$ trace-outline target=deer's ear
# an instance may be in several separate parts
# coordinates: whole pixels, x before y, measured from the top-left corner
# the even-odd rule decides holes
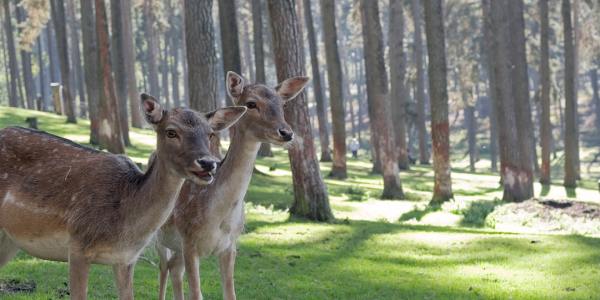
[[[275,87],[275,89],[279,96],[286,102],[291,100],[295,98],[306,86],[310,81],[310,77],[299,76],[297,77],[293,77],[285,80]]]
[[[226,81],[226,89],[228,94],[234,101],[242,95],[245,83],[245,82],[244,78],[240,75],[232,71],[227,72]]]
[[[158,124],[163,118],[164,112],[160,104],[153,96],[143,93],[140,96],[142,104],[141,108],[144,114],[146,121],[151,124],[154,125]]]
[[[243,106],[232,106],[218,109],[212,112],[206,113],[205,117],[207,118],[209,124],[214,131],[219,131],[224,130],[228,128],[237,122],[246,112],[247,108]]]

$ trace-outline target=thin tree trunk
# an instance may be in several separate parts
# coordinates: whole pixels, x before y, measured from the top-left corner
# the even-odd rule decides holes
[[[163,96],[160,92],[158,73],[158,68],[157,64],[158,60],[158,56],[156,52],[159,50],[159,45],[155,28],[156,17],[153,11],[153,0],[144,0],[143,5],[144,27],[147,45],[146,50],[147,56],[145,60],[147,65],[148,79],[150,92],[153,96],[159,98]]]
[[[168,60],[169,55],[168,38],[165,33],[163,46],[162,51],[162,55],[160,55],[161,67],[160,65],[161,78],[162,82],[161,87],[161,92],[163,93],[164,97],[163,97],[166,104],[167,109],[171,108],[170,94],[169,89],[169,58]]]
[[[422,11],[421,6],[421,2],[417,0],[412,0],[412,5],[414,28],[414,56],[417,73],[417,77],[416,81],[417,87],[416,93],[417,107],[417,122],[419,145],[419,160],[421,164],[429,164],[429,156],[426,125],[425,106],[425,67],[423,59],[423,45],[421,29],[422,23],[422,19],[421,15]]]
[[[562,13],[564,36],[564,40],[565,72],[564,76],[565,106],[565,132],[564,139],[565,147],[564,186],[573,188],[577,186],[578,167],[577,169],[578,155],[579,132],[577,124],[577,106],[576,91],[575,87],[576,83],[576,78],[575,53],[573,32],[570,0],[562,0]]]
[[[8,49],[9,62],[10,76],[10,82],[9,105],[12,107],[18,107],[22,100],[19,95],[17,82],[19,75],[19,69],[17,60],[16,51],[13,33],[13,29],[11,16],[10,11],[10,0],[4,0],[5,26],[6,42],[6,46]]]
[[[264,57],[263,24],[263,20],[262,0],[252,0],[253,35],[253,48],[254,52],[255,74],[255,79],[257,83],[265,84],[266,82]],[[270,143],[262,143],[257,156],[266,157],[272,157],[273,155]]]
[[[51,82],[57,83],[60,82],[60,65],[57,50],[56,42],[56,38],[53,27],[53,26],[46,26],[46,30],[48,45],[48,54],[50,65],[50,74]]]
[[[595,116],[596,132],[600,132],[600,98],[598,84],[598,77],[597,68],[592,68],[590,71],[590,79],[592,87],[593,97],[592,97],[595,108]]]
[[[383,174],[384,186],[382,197],[384,199],[403,199],[404,195],[398,174],[398,170],[396,150],[394,144],[394,139],[390,138],[393,134],[393,126],[391,121],[391,117],[387,75],[385,68],[384,58],[383,35],[379,18],[379,11],[377,1],[361,0],[360,6],[362,30],[367,83],[367,97],[369,105],[369,116],[371,127],[371,134],[375,152],[376,159],[379,163]]]
[[[294,201],[290,209],[291,216],[320,221],[329,221],[334,218],[329,204],[327,191],[321,175],[313,141],[312,130],[310,123],[306,98],[306,93],[302,92],[285,107],[285,118],[299,137],[294,145],[289,151],[289,156],[292,172],[294,191]],[[290,77],[305,75],[304,52],[296,13],[294,0],[269,0],[268,4],[273,38],[273,49],[278,81],[282,81]]]
[[[111,12],[111,22],[112,38],[111,43],[112,67],[114,75],[116,96],[116,100],[118,104],[118,115],[122,138],[125,146],[130,146],[128,112],[128,107],[127,103],[128,95],[126,62],[125,61],[126,57],[124,45],[125,36],[123,33],[123,21],[125,17],[123,14],[123,0],[111,0],[110,4]]]
[[[432,0],[425,2],[424,8],[425,12],[425,25],[427,40],[427,47],[429,63],[429,88],[431,111],[431,130],[433,150],[434,191],[431,203],[439,204],[453,198],[451,180],[451,170],[449,158],[449,136],[448,105],[447,84],[444,31],[443,15],[442,4],[441,0]]]
[[[122,0],[121,8],[122,12],[122,31],[124,58],[127,92],[132,127],[137,128],[142,128],[143,124],[137,86],[135,67],[135,50],[133,44],[131,5],[132,5],[131,0]]]
[[[98,49],[95,26],[94,2],[87,0],[80,0],[80,4],[82,25],[82,37],[84,65],[84,75],[87,94],[89,115],[90,117],[90,144],[99,144],[99,130],[100,126],[98,113],[99,109],[100,86],[99,83],[100,82],[98,66]]]
[[[223,70],[223,75],[229,71],[233,71],[237,73],[241,73],[241,62],[239,40],[238,36],[237,19],[235,0],[218,0],[219,19],[221,42],[222,48]],[[232,101],[229,97],[225,97],[227,105],[233,105]]]
[[[24,50],[20,50],[23,80],[23,84],[25,89],[25,93],[27,108],[31,110],[35,109],[35,89],[32,71],[32,65],[31,52]],[[22,23],[26,21],[25,10],[23,7],[17,7],[16,12],[18,22]],[[19,27],[19,33],[23,30]]]
[[[57,42],[57,48],[59,56],[61,76],[61,81],[63,86],[62,93],[64,106],[67,117],[67,123],[77,123],[76,114],[76,106],[73,98],[70,92],[72,91],[70,78],[69,55],[68,49],[66,27],[65,10],[63,1],[55,0],[51,0],[52,12],[52,17],[56,34]]]
[[[548,186],[551,182],[551,170],[550,159],[552,136],[552,126],[550,118],[550,73],[549,50],[549,44],[548,40],[550,35],[548,9],[548,0],[540,0],[539,3],[541,30],[540,35],[540,48],[541,56],[540,65],[541,87],[540,101],[541,103],[540,130],[540,135],[541,157],[542,160],[540,176],[540,183]]]
[[[42,104],[37,108],[41,111],[48,111],[47,105],[49,101],[49,94],[48,92],[49,88],[49,84],[47,71],[43,60],[44,46],[44,39],[41,34],[38,38],[38,54],[39,76],[40,90],[41,100],[40,104]]]
[[[176,22],[178,23],[177,27],[172,28],[170,36],[166,37],[170,43],[170,55],[173,60],[170,71],[171,71],[172,89],[172,99],[174,107],[181,107],[181,102],[179,90],[180,75],[179,72],[179,45],[181,37],[180,38],[179,32],[181,29],[180,24],[180,20],[174,14],[172,17],[172,25]]]
[[[344,82],[343,77],[337,42],[337,35],[335,9],[334,0],[321,0],[321,8],[324,43],[325,47],[327,68],[329,87],[329,95],[332,119],[333,139],[333,162],[330,177],[341,179],[347,178],[346,161],[346,138],[345,121],[344,94],[342,86]]]
[[[321,162],[329,162],[333,160],[330,152],[328,123],[329,124],[327,111],[320,73],[319,70],[320,68],[318,60],[318,49],[314,27],[310,0],[303,0],[305,22],[307,29],[307,33],[311,63],[313,92],[315,99],[317,110],[317,117],[319,125],[319,137],[321,149]]]
[[[67,12],[68,16],[71,42],[70,47],[72,61],[73,77],[73,84],[79,95],[79,118],[85,118],[87,114],[84,80],[81,60],[80,45],[80,40],[79,35],[81,31],[81,27],[76,18],[75,10],[76,8],[75,0],[69,0],[67,3]]]

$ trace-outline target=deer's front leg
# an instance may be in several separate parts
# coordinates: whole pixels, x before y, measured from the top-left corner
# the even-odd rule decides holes
[[[119,264],[113,266],[113,269],[116,283],[119,294],[119,300],[134,300],[133,286],[133,282],[134,264],[126,265]]]
[[[202,298],[201,290],[200,285],[199,262],[199,256],[194,245],[190,244],[184,243],[184,252],[185,270],[187,274],[189,287],[190,287],[190,300],[201,300]]]
[[[168,263],[168,268],[170,273],[174,295],[174,300],[184,300],[184,293],[183,280],[185,268],[184,265],[184,260],[183,253],[179,251],[174,251],[173,254]]]
[[[77,249],[71,249],[69,252],[69,268],[70,290],[71,299],[76,300],[83,300],[87,299],[87,287],[90,263]]]
[[[220,269],[223,295],[224,300],[235,300],[236,298],[235,290],[234,285],[234,269],[236,256],[236,252],[235,245],[233,245],[224,252],[220,254],[219,259],[219,265]]]

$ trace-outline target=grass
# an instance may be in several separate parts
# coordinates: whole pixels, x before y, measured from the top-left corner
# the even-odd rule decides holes
[[[380,176],[369,174],[370,164],[366,158],[348,161],[349,178],[345,181],[325,179],[337,221],[327,224],[290,220],[286,211],[293,199],[288,158],[283,150],[275,149],[275,157],[258,159],[257,168],[261,173],[253,176],[246,200],[247,221],[246,232],[241,238],[236,266],[236,289],[240,299],[590,299],[600,296],[600,240],[590,236],[504,233],[483,226],[486,215],[502,204],[494,200],[501,197],[496,174],[482,172],[474,175],[458,168],[452,172],[455,200],[436,208],[426,206],[431,193],[433,172],[429,166],[412,166],[411,170],[400,173],[403,187],[410,200],[381,201],[375,198],[381,193],[382,181]],[[0,281],[17,279],[23,282],[34,281],[37,287],[33,293],[0,294],[0,299],[59,299],[66,296],[67,264],[40,260],[20,252],[17,258],[0,270]],[[76,125],[65,125],[63,117],[23,110],[0,107],[0,128],[10,125],[24,125],[24,118],[37,115],[41,129],[84,143],[88,140],[88,123],[82,120]],[[135,290],[137,299],[156,299],[158,290],[157,257],[152,249],[148,249],[136,267]],[[93,266],[90,278],[89,299],[112,299],[116,297],[111,268],[106,266]],[[202,290],[206,299],[222,299],[218,269],[215,258],[202,260]],[[129,147],[126,152],[137,162],[145,163],[154,143],[151,131],[134,129],[131,135],[135,147]],[[550,198],[565,198],[572,193],[557,185],[548,186],[544,191],[536,184],[536,196],[543,192]],[[597,191],[578,187],[575,197],[581,201],[600,202]],[[326,174],[332,163],[322,163],[322,174]]]

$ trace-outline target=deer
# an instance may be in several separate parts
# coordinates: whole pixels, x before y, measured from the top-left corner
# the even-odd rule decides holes
[[[210,137],[238,121],[246,112],[246,107],[226,107],[205,114],[182,108],[164,110],[153,96],[141,94],[141,106],[146,120],[156,132],[156,150],[152,155],[147,170],[143,173],[128,157],[96,150],[41,131],[17,127],[10,127],[0,130],[0,267],[5,265],[20,249],[35,257],[47,260],[68,262],[71,299],[86,299],[88,275],[91,264],[112,265],[120,299],[133,299],[133,274],[135,264],[140,254],[170,215],[185,179],[199,186],[213,183],[219,162],[210,152]]]
[[[249,111],[230,130],[234,132],[227,153],[221,163],[220,170],[211,186],[200,186],[188,181],[184,183],[172,215],[158,233],[156,246],[160,261],[159,265],[160,271],[159,299],[164,300],[166,296],[166,286],[169,275],[173,286],[174,299],[180,300],[184,299],[183,284],[184,271],[187,275],[190,291],[190,299],[202,299],[200,284],[199,259],[211,255],[218,255],[224,299],[236,299],[233,276],[236,256],[236,243],[243,230],[245,221],[244,208],[244,199],[252,175],[257,154],[261,143],[270,143],[286,147],[290,146],[294,138],[294,132],[284,118],[284,104],[296,98],[309,81],[309,77],[293,77],[283,81],[275,89],[262,84],[247,84],[244,78],[234,72],[228,72],[226,78],[227,95],[232,99],[234,104],[247,107]]]

